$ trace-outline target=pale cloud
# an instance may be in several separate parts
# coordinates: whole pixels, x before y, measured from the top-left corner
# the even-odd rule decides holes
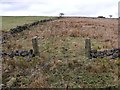
[[[44,16],[42,15],[49,16],[56,16],[61,12],[65,13],[66,16],[95,16],[102,15],[108,17],[111,13],[114,17],[118,17],[118,1],[120,0],[35,0],[35,3],[34,0],[16,0],[1,0],[0,3],[0,15],[4,16],[7,15],[15,16],[19,15],[26,16],[30,15],[39,16]]]

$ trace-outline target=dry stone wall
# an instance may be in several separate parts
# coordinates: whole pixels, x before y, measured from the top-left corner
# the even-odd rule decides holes
[[[6,52],[5,51],[1,51],[0,54],[1,57],[4,56],[2,57],[7,56],[11,58],[12,58],[16,56],[19,56],[24,57],[29,56],[34,57],[35,55],[33,50],[31,49],[29,50],[18,50]]]
[[[55,18],[45,19],[36,21],[31,23],[22,25],[23,26],[18,26],[14,28],[12,28],[8,31],[2,31],[2,35],[0,39],[1,39],[2,42],[0,43],[4,43],[4,40],[10,37],[9,36],[9,35],[13,35],[14,37],[14,34],[19,33],[25,30],[29,30],[30,28],[39,24],[42,24],[46,22],[53,21],[59,19],[61,19],[57,17]]]
[[[110,57],[112,59],[116,58],[120,58],[120,49],[118,48],[112,48],[114,49],[101,50],[91,50],[90,54],[92,58],[97,58]]]

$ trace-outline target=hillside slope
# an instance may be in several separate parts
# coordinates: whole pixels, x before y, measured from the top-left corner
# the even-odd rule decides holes
[[[6,51],[24,49],[24,50],[28,50],[32,48],[32,44],[31,41],[32,37],[37,36],[39,37],[40,56],[32,57],[21,57],[19,56],[11,58],[9,57],[3,57],[3,83],[5,84],[13,77],[17,79],[15,84],[12,86],[19,87],[28,87],[32,88],[37,87],[51,87],[55,88],[55,87],[59,88],[63,87],[76,88],[80,87],[81,88],[94,88],[113,86],[117,87],[118,85],[118,67],[119,59],[102,58],[98,58],[89,60],[85,57],[85,39],[89,37],[90,39],[91,37],[92,48],[97,49],[106,49],[116,47],[118,47],[118,20],[116,19],[112,19],[90,18],[76,18],[72,17],[74,18],[63,18],[55,20],[49,22],[41,23],[36,26],[31,27],[30,29],[16,34],[14,35],[9,35],[9,37],[3,45],[3,49]]]

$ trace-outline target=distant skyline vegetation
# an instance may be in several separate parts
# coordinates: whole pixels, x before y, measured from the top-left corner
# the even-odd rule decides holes
[[[57,14],[62,13],[66,14],[63,16],[80,16],[95,17],[99,16],[110,17],[109,15],[112,15],[112,18],[114,18],[118,17],[118,4],[119,0],[88,0],[57,0],[59,1],[53,0],[35,0],[37,1],[29,0],[20,1],[18,0],[1,0],[0,3],[0,16],[60,16]]]

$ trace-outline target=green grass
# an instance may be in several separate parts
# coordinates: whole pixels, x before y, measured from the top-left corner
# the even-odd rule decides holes
[[[53,17],[43,16],[3,16],[2,19],[2,30],[6,30],[5,31],[15,27],[19,25],[21,25],[33,22],[39,20],[41,20],[47,18],[51,18]]]

